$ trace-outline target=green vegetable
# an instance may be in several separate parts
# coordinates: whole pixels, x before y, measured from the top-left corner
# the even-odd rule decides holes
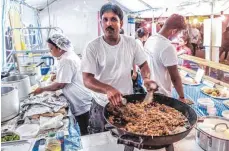
[[[6,135],[2,137],[1,138],[1,142],[13,141],[20,140],[20,139],[19,135],[15,134],[8,134],[10,135]]]

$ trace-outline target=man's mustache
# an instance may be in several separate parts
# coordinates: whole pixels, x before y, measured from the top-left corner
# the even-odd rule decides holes
[[[106,28],[107,31],[111,31],[110,30],[114,31],[114,28],[110,26]]]

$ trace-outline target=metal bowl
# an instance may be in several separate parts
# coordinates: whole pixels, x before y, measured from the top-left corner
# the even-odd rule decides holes
[[[12,76],[6,77],[2,79],[3,84],[5,82],[13,82],[20,81],[24,79],[28,78],[28,75],[14,75]]]

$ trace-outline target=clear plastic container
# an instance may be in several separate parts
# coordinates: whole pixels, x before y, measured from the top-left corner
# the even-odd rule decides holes
[[[217,110],[214,106],[207,106],[207,112],[209,115],[210,116],[216,116]]]
[[[57,138],[56,140],[55,133],[50,133],[48,139],[47,137],[45,151],[61,151],[61,143]]]

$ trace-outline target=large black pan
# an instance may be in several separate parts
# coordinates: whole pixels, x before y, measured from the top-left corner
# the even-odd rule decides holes
[[[154,94],[154,101],[155,101],[161,104],[164,104],[173,108],[174,108],[182,113],[188,120],[190,124],[190,127],[186,129],[187,130],[173,135],[159,136],[153,136],[140,135],[133,133],[128,132],[121,129],[116,126],[111,124],[108,119],[110,115],[109,111],[107,111],[108,104],[105,106],[104,111],[104,117],[107,122],[111,125],[110,129],[113,128],[117,130],[119,135],[118,136],[118,143],[123,144],[129,137],[129,146],[133,146],[139,148],[143,148],[143,146],[158,146],[158,148],[170,145],[182,139],[187,136],[197,122],[197,115],[193,109],[189,106],[184,103],[172,98],[159,94]],[[145,97],[145,94],[134,94],[132,95],[127,95],[123,97],[127,99],[127,102],[131,102],[134,103],[137,101],[143,101]],[[135,141],[133,141],[133,138],[135,138]]]

